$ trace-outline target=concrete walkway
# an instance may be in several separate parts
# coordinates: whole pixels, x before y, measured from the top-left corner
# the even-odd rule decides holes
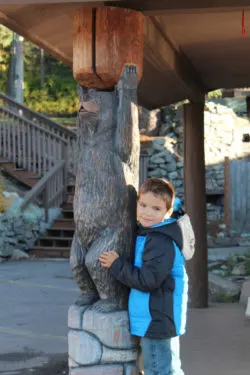
[[[183,337],[181,341],[182,350],[183,366],[186,375],[250,375],[250,321],[244,318],[245,309],[237,304],[219,304],[210,307],[209,309],[202,309],[189,311],[188,328],[187,335]]]
[[[38,375],[45,373],[49,375],[62,374],[61,368],[65,368],[67,361],[67,313],[69,305],[74,301],[79,293],[78,289],[72,278],[68,261],[25,261],[21,262],[8,262],[0,265],[0,296],[1,300],[0,307],[0,375],[27,375],[31,373]],[[53,371],[40,372],[39,368],[53,368]]]
[[[68,261],[44,261],[8,262],[0,265],[0,375],[26,375],[30,374],[41,375],[59,375],[66,374],[67,354],[67,313],[69,305],[75,300],[79,293],[70,271]],[[183,364],[185,375],[250,375],[250,321],[244,319],[244,308],[236,304],[221,304],[205,309],[189,311],[188,328],[187,335],[181,339]]]

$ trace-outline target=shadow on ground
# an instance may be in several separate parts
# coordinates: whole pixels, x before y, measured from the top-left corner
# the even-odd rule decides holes
[[[0,265],[0,294],[1,298],[0,319],[0,375],[26,375],[30,373],[37,375],[62,375],[68,373],[67,368],[67,315],[69,307],[80,293],[73,279],[68,261],[57,261],[35,260],[19,262],[7,262]]]

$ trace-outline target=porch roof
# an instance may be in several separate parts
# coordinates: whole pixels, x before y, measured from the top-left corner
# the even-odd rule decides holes
[[[250,87],[250,0],[157,0],[113,1],[105,2],[101,1],[89,2],[81,0],[0,0],[0,22],[49,52],[68,64],[72,65],[72,20],[75,10],[81,6],[97,6],[110,5],[127,7],[141,10],[145,15],[145,30],[144,73],[139,88],[139,103],[149,108],[159,107],[185,99],[193,101],[198,101],[204,93],[217,88]],[[246,36],[242,36],[242,9],[245,9],[245,18]]]

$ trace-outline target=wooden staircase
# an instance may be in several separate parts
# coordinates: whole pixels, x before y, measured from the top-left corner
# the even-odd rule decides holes
[[[70,249],[74,232],[73,206],[74,186],[70,185],[68,188],[67,200],[62,206],[62,218],[54,221],[52,227],[47,230],[47,234],[39,238],[36,243],[34,247],[30,249],[29,254],[41,258],[69,258]]]
[[[39,180],[41,178],[36,174],[30,171],[25,170],[21,168],[16,168],[15,164],[10,162],[6,159],[2,158],[0,158],[0,170],[7,175],[12,179],[20,183],[26,187],[27,188],[33,188]]]
[[[73,205],[74,191],[74,185],[68,185],[66,201],[62,205],[62,217],[54,221],[52,227],[46,231],[46,235],[40,237],[36,242],[35,246],[29,250],[29,255],[35,256],[41,258],[69,258],[70,249],[74,233]],[[33,188],[39,180],[38,176],[31,172],[26,170],[16,168],[15,164],[9,162],[9,161],[1,157],[0,162],[0,170],[12,179],[23,185],[27,188]]]
[[[34,247],[30,250],[30,254],[40,257],[68,257],[74,231],[73,208],[73,202],[74,186],[77,156],[76,133],[45,116],[33,111],[0,92],[0,167],[3,172],[27,188],[20,210],[24,210],[31,203],[38,203],[45,211],[45,221],[48,222],[49,207],[62,207],[62,217],[54,222],[52,227],[48,230],[46,235],[38,239]]]

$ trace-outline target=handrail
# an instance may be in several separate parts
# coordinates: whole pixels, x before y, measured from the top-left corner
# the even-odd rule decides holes
[[[55,130],[60,132],[66,136],[70,137],[71,138],[76,138],[76,136],[75,132],[62,125],[46,116],[35,111],[22,104],[18,103],[17,101],[6,95],[0,92],[0,97],[3,101],[15,106],[21,110],[26,112],[32,116],[28,116],[29,120],[34,120],[34,118],[39,120],[43,122],[51,128],[55,129]]]
[[[10,162],[33,173],[42,179],[27,193],[21,206],[21,210],[25,209],[29,203],[36,201],[38,197],[43,197],[43,204],[45,211],[45,220],[48,221],[48,210],[52,205],[58,207],[63,203],[67,193],[68,174],[75,176],[77,158],[76,151],[76,133],[73,131],[41,114],[36,112],[21,104],[4,94],[0,92],[0,101],[4,103],[0,105],[0,155]]]
[[[76,148],[77,137],[76,132],[71,130],[64,126],[56,122],[45,116],[30,109],[24,105],[19,103],[13,99],[6,95],[0,92],[0,102],[2,99],[3,103],[0,108],[0,111],[8,111],[9,117],[17,116],[19,117],[15,117],[21,124],[21,121],[26,124],[28,128],[26,138],[30,139],[28,133],[32,134],[32,129],[34,129],[42,134],[42,137],[46,135],[46,138],[50,134],[53,140],[60,143],[65,147],[65,141],[67,142],[67,146],[65,148],[67,149],[68,165],[69,171],[74,177],[76,172],[76,165],[77,161]],[[40,162],[40,158],[48,159],[44,152],[45,148],[37,151],[39,152],[38,158]],[[8,152],[10,155],[13,147],[13,145],[8,145]],[[7,146],[8,139],[5,139],[5,150]],[[7,132],[9,135],[9,131],[6,127],[5,136]],[[9,158],[8,157],[6,150],[5,152],[5,157]],[[19,166],[21,161],[19,157]],[[22,166],[26,168],[26,164]],[[15,164],[15,160],[10,160],[13,161]],[[10,122],[10,128],[11,126],[11,120]],[[41,129],[44,129],[43,133]],[[50,155],[50,161],[52,156]],[[4,123],[1,124],[4,126]],[[56,137],[60,137],[60,139]],[[0,136],[1,139],[1,133]],[[14,154],[15,157],[15,151]]]
[[[0,155],[10,162],[35,174],[40,177],[41,177],[51,170],[58,161],[69,159],[69,164],[67,164],[67,168],[72,168],[75,164],[71,150],[74,146],[75,140],[63,137],[58,134],[47,129],[29,120],[2,106],[0,106]]]
[[[1,105],[0,106],[0,111],[5,112],[6,112],[17,119],[21,121],[23,121],[27,124],[38,130],[39,130],[44,133],[53,137],[59,141],[64,142],[62,143],[67,144],[67,140],[56,134],[44,128],[21,116],[12,111],[5,107]]]
[[[66,190],[67,184],[64,182],[67,181],[67,169],[66,162],[67,161],[63,160],[59,162],[46,174],[43,177],[31,190],[27,192],[23,201],[20,208],[22,212],[27,206],[29,204],[33,202],[43,193],[43,203],[45,211],[45,220],[47,223],[49,218],[48,215],[48,210],[51,205],[57,200],[58,206],[61,205],[66,195]],[[51,193],[51,187],[53,191]],[[61,171],[61,175],[59,174]]]

